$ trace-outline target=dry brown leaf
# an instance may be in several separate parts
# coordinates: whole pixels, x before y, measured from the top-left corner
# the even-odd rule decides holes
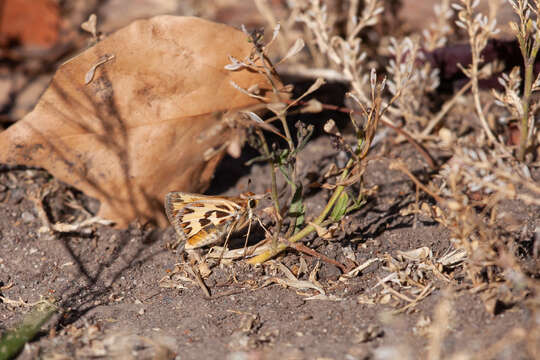
[[[201,192],[208,186],[215,168],[222,157],[230,139],[234,137],[222,116],[258,103],[255,99],[240,93],[230,85],[231,81],[246,89],[256,84],[264,92],[270,87],[263,75],[248,70],[228,71],[224,69],[231,55],[240,60],[250,54],[251,46],[245,34],[228,26],[190,17],[159,16],[148,20],[137,21],[113,34],[61,66],[34,110],[24,118],[0,134],[0,162],[43,167],[59,179],[100,200],[102,205],[97,216],[115,221],[118,226],[125,226],[134,219],[166,224],[162,202],[168,191]]]

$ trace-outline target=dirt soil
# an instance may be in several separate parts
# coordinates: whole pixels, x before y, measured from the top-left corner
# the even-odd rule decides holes
[[[382,289],[375,285],[390,272],[378,262],[374,262],[355,277],[341,282],[338,267],[292,250],[276,260],[293,270],[304,259],[310,272],[319,263],[318,281],[328,295],[324,300],[308,299],[320,292],[308,289],[288,288],[270,279],[286,277],[273,262],[254,268],[240,261],[213,267],[211,275],[204,280],[212,295],[208,299],[196,283],[173,276],[175,267],[185,257],[166,248],[176,239],[172,228],[162,230],[132,225],[128,230],[116,230],[108,226],[98,226],[89,230],[60,234],[44,230],[35,198],[47,188],[44,208],[53,221],[68,221],[79,212],[77,203],[95,211],[96,204],[82,194],[59,183],[42,170],[2,167],[0,175],[1,193],[0,214],[0,281],[13,286],[2,292],[7,298],[31,303],[48,296],[54,297],[65,311],[52,321],[57,326],[28,345],[20,357],[25,360],[42,356],[145,358],[200,359],[204,358],[257,359],[289,358],[294,359],[330,358],[335,359],[413,359],[426,357],[430,343],[429,326],[434,320],[436,308],[450,301],[451,311],[442,345],[442,354],[473,353],[490,347],[515,327],[530,327],[535,320],[526,307],[518,305],[494,315],[487,311],[480,295],[471,294],[459,281],[465,277],[457,271],[451,275],[455,281],[448,283],[431,275],[435,288],[427,298],[399,315],[391,312],[408,303],[369,304]],[[345,247],[351,247],[358,263],[425,246],[432,250],[435,259],[448,252],[451,247],[448,231],[435,223],[400,215],[399,211],[415,201],[415,192],[411,182],[398,172],[388,170],[389,158],[402,155],[413,169],[421,170],[421,161],[408,146],[393,148],[371,164],[367,172],[367,186],[379,185],[379,193],[366,206],[348,218],[346,232],[338,242],[314,238],[304,244],[311,248],[343,263]],[[239,160],[226,159],[216,174],[213,189],[228,188],[227,194],[244,191],[250,178],[254,192],[269,188],[268,168],[259,164],[246,169]],[[326,165],[320,158],[334,155],[337,151],[327,137],[319,137],[310,144],[300,158],[302,174],[324,170],[317,167]],[[3,331],[17,323],[26,309],[1,304],[0,323]],[[494,359],[528,359],[526,352],[518,346],[509,346]],[[307,200],[308,209],[318,211],[328,194],[324,191],[316,191]],[[539,225],[538,209],[522,209],[528,211],[524,220]],[[243,174],[234,186],[226,183],[232,168]],[[307,280],[310,273],[303,273],[299,279]]]

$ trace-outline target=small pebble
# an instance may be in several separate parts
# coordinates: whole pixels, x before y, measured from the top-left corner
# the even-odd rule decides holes
[[[22,218],[23,222],[28,223],[33,222],[35,220],[35,216],[30,212],[28,211],[24,211],[21,215],[21,220]]]
[[[25,194],[23,190],[19,188],[15,188],[17,189],[12,190],[10,194],[10,201],[13,203],[17,204],[21,202],[24,199],[25,195]]]

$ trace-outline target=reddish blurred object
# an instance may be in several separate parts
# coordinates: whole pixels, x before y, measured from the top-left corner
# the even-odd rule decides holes
[[[507,135],[507,145],[512,146],[514,146],[520,144],[520,139],[521,135],[520,133],[520,129],[517,123],[518,122],[513,122],[509,123],[506,129]]]
[[[34,47],[50,48],[57,42],[59,26],[59,8],[57,2],[53,0],[0,0],[0,48],[6,48],[15,45]]]

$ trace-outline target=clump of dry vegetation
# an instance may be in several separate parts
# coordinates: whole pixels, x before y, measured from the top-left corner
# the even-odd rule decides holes
[[[350,87],[349,97],[353,137],[344,137],[333,121],[329,120],[323,129],[334,137],[351,159],[344,167],[336,167],[335,173],[343,177],[333,186],[325,186],[332,191],[361,183],[367,155],[375,134],[387,125],[393,128],[397,122],[405,122],[399,133],[421,143],[433,154],[438,150],[450,156],[431,176],[432,181],[421,183],[397,161],[392,167],[404,170],[438,204],[432,215],[438,222],[445,218],[444,225],[457,232],[455,238],[471,257],[479,246],[469,246],[475,229],[490,239],[488,249],[503,247],[505,242],[494,234],[500,204],[509,200],[518,200],[527,205],[538,205],[539,189],[529,170],[537,167],[538,132],[534,125],[535,104],[531,104],[531,93],[538,90],[530,74],[522,81],[517,67],[508,74],[501,73],[499,80],[505,92],[492,91],[493,101],[507,111],[486,115],[486,101],[482,96],[479,81],[500,71],[496,64],[484,63],[481,54],[488,42],[498,33],[495,21],[475,11],[479,1],[463,0],[450,6],[448,1],[443,1],[434,8],[440,19],[419,37],[389,38],[386,77],[378,84],[375,72],[367,67],[368,56],[362,48],[359,34],[375,24],[383,9],[382,1],[367,1],[361,12],[356,1],[350,1],[345,33],[337,33],[336,16],[318,1],[292,4],[291,15],[298,21],[284,20],[288,26],[281,41],[292,44],[292,37],[301,33],[307,40],[307,50],[298,55],[294,69],[303,66],[303,72],[314,77],[322,75],[306,93],[296,100],[267,106],[276,115],[264,121],[252,114],[255,123],[268,124],[280,119],[288,149],[276,149],[276,145],[270,147],[258,131],[258,148],[262,149],[264,159],[272,164],[274,178],[278,169],[291,186],[291,196],[285,208],[302,209],[296,202],[301,197],[300,185],[295,177],[294,158],[309,139],[311,128],[302,124],[295,125],[300,129],[295,143],[284,116],[296,105],[309,111],[336,108],[314,102],[301,102],[302,98],[320,87],[324,78],[346,81]],[[456,12],[456,30],[463,29],[471,47],[471,64],[459,64],[468,81],[457,94],[440,107],[438,112],[431,111],[429,95],[439,86],[438,69],[424,59],[426,51],[445,44],[450,31],[451,8]],[[522,49],[527,72],[531,73],[536,51],[537,26],[534,20],[538,4],[521,1],[510,1],[520,19],[520,24],[512,24]],[[453,123],[443,121],[471,111],[475,112],[478,126],[470,134],[462,135]],[[520,144],[513,144],[504,131],[504,124],[519,120],[520,124]],[[267,47],[260,44],[259,39],[252,39],[260,59],[264,57]],[[274,188],[273,193],[276,218],[287,216],[281,211]],[[290,222],[295,225],[284,233],[298,233],[298,219],[302,213]],[[297,42],[285,58],[300,51]],[[258,71],[264,71],[245,62],[235,61]],[[456,98],[462,102],[461,109],[451,109],[457,102]],[[485,249],[481,251],[488,257],[495,256]],[[279,225],[273,233],[281,233]],[[272,13],[264,13],[272,20]],[[353,207],[358,208],[358,198]],[[489,12],[496,15],[496,8]],[[467,214],[470,209],[475,215]],[[430,135],[437,128],[437,134]]]
[[[516,304],[527,304],[536,314],[539,298],[538,267],[528,264],[538,256],[538,225],[516,221],[516,209],[539,209],[540,187],[538,181],[539,132],[536,119],[538,107],[534,94],[540,87],[533,71],[540,42],[539,21],[540,1],[511,0],[504,4],[489,1],[489,17],[477,11],[479,1],[460,0],[452,4],[443,0],[434,7],[438,19],[421,34],[388,38],[385,62],[381,63],[364,48],[361,35],[370,31],[383,11],[383,1],[369,0],[360,6],[358,1],[348,1],[346,22],[338,9],[332,9],[318,0],[304,2],[289,2],[290,18],[278,20],[262,2],[257,2],[270,24],[282,23],[281,36],[276,37],[277,25],[274,34],[276,46],[289,61],[286,71],[317,79],[309,90],[297,99],[267,106],[274,116],[266,120],[250,115],[258,127],[252,135],[252,145],[261,151],[261,160],[268,161],[272,170],[272,221],[266,235],[272,241],[265,251],[248,261],[253,264],[262,263],[287,248],[310,251],[297,243],[312,233],[329,240],[345,215],[362,207],[373,190],[364,188],[363,177],[371,157],[371,146],[378,133],[396,134],[395,142],[406,140],[421,149],[428,149],[422,155],[430,169],[418,180],[401,160],[394,161],[390,167],[406,173],[418,188],[417,202],[410,212],[437,221],[451,232],[452,249],[438,259],[427,248],[414,249],[410,252],[373,260],[382,262],[390,275],[378,282],[379,296],[360,299],[364,302],[394,303],[398,311],[408,311],[433,291],[437,279],[455,287],[457,274],[466,273],[465,287],[472,293],[481,293],[488,312],[495,314]],[[342,110],[313,100],[304,103],[303,98],[318,89],[325,80],[345,82],[350,89],[347,100],[351,131],[345,136],[332,119],[328,119],[324,128],[349,160],[345,162],[336,161],[323,186],[331,194],[324,210],[318,214],[304,213],[302,183],[298,179],[295,159],[309,140],[313,125],[296,124],[297,136],[293,137],[286,118],[289,113],[327,109]],[[439,86],[439,69],[426,59],[426,54],[448,43],[449,37],[466,40],[470,46],[471,63],[458,65],[468,80],[444,103],[434,107],[431,96]],[[511,24],[523,57],[523,67],[502,72],[499,62],[485,62],[481,53],[498,33],[495,17],[499,6],[512,6],[518,20]],[[252,38],[256,56],[266,62],[261,68],[246,60],[236,62],[261,73],[274,71],[261,38]],[[283,148],[268,143],[261,131],[269,129],[285,139],[287,146]],[[279,198],[275,179],[282,175],[289,187],[289,197],[284,200]],[[498,77],[501,89],[481,89],[480,81],[492,77]],[[464,133],[462,121],[467,114],[474,114],[469,130]],[[355,276],[363,265],[352,261],[351,267],[341,266]],[[528,338],[524,329],[516,329],[512,342]],[[299,36],[305,39],[306,48],[300,52]],[[374,66],[385,70],[383,75],[376,75]]]

